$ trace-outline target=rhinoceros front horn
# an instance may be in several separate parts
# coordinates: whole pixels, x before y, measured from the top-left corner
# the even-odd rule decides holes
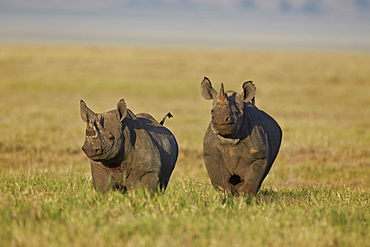
[[[87,121],[86,132],[86,136],[92,136],[96,137],[98,134],[93,124],[94,123],[88,122]]]
[[[217,104],[219,105],[223,105],[227,104],[227,97],[224,91],[224,86],[222,82],[221,85],[218,101],[217,99]]]

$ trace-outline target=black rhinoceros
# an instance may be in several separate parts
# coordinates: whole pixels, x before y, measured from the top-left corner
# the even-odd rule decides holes
[[[125,102],[122,98],[117,105],[117,109],[98,114],[94,112],[81,99],[80,106],[81,118],[87,123],[86,132],[86,137],[82,149],[90,160],[93,184],[95,189],[100,192],[105,192],[110,189],[123,191],[137,187],[149,189],[150,191],[165,190],[167,186],[178,156],[178,145],[174,136],[169,130],[160,124],[150,115],[146,113],[140,113],[136,115],[130,110],[126,106]]]
[[[255,88],[251,81],[245,82],[242,87],[243,91],[241,95],[233,91],[228,91],[224,92],[223,84],[221,84],[221,88],[219,93],[213,88],[209,78],[204,78],[201,84],[201,93],[204,98],[208,100],[213,100],[213,106],[211,112],[211,121],[205,133],[203,145],[203,155],[206,168],[213,185],[217,190],[221,190],[235,194],[241,194],[256,195],[263,181],[270,169],[278,153],[280,147],[282,136],[282,132],[279,126],[273,118],[257,108],[254,104]]]

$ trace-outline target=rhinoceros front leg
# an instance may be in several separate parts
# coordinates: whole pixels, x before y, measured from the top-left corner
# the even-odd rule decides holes
[[[97,162],[91,162],[91,168],[93,185],[96,191],[104,193],[108,191],[110,186],[110,181],[111,179],[108,172],[108,169],[101,164]]]
[[[229,179],[231,175],[228,169],[225,165],[221,156],[219,158],[215,158],[210,156],[205,156],[204,159],[205,165],[210,178],[212,184],[216,190],[229,192],[234,193],[232,187],[229,183]]]
[[[125,189],[122,184],[123,174],[122,172],[116,172],[112,171],[108,168],[98,162],[92,162],[91,165],[92,177],[93,185],[96,191],[103,193],[107,192],[109,189],[118,190],[125,190]]]
[[[266,174],[265,173],[267,165],[267,159],[258,159],[250,164],[243,166],[238,172],[239,177],[240,175],[240,183],[236,184],[235,187],[237,194],[252,195],[256,195]]]

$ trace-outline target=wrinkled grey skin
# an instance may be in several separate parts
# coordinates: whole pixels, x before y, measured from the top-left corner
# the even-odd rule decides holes
[[[94,188],[98,191],[104,193],[110,189],[123,191],[137,187],[145,188],[151,191],[165,190],[167,186],[178,156],[178,146],[174,135],[166,128],[160,124],[150,115],[146,113],[142,113],[135,115],[131,110],[127,109],[125,102],[122,98],[117,105],[117,109],[109,111],[105,113],[94,113],[81,99],[80,106],[81,119],[87,123],[86,130],[86,137],[82,149],[90,160]]]
[[[205,133],[203,145],[203,153],[205,165],[213,185],[216,189],[235,194],[256,195],[263,181],[270,169],[278,153],[280,147],[282,136],[282,132],[275,120],[254,105],[255,88],[251,81],[243,83],[243,93],[239,94],[233,91],[224,92],[222,83],[220,93],[213,88],[209,78],[205,78],[201,84],[201,93],[204,98],[208,100],[213,100],[211,115],[212,119]]]

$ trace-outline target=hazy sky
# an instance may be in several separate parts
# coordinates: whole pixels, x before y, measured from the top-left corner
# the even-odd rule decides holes
[[[273,0],[267,1],[245,0],[105,0],[0,0],[0,41],[5,42],[78,43],[153,46],[178,46],[223,47],[252,49],[257,48],[327,50],[347,50],[370,51],[370,0]]]
[[[88,12],[106,9],[110,9],[130,5],[174,5],[185,5],[192,6],[196,8],[210,8],[238,9],[242,8],[249,9],[256,9],[268,11],[275,11],[279,10],[287,12],[294,12],[332,14],[357,15],[361,13],[368,14],[370,9],[370,0],[280,0],[270,0],[266,1],[256,0],[172,0],[2,0],[0,4],[1,9],[9,10],[13,10],[17,11],[22,10],[31,11],[29,10],[54,11],[71,11]]]

